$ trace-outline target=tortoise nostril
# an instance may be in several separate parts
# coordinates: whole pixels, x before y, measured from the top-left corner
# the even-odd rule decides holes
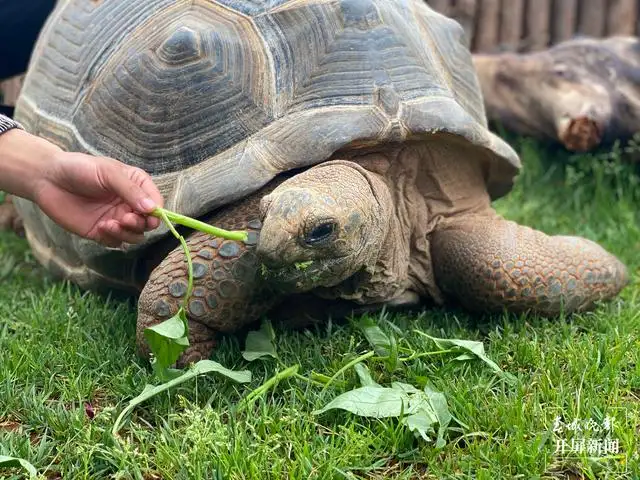
[[[278,251],[276,250],[261,248],[259,244],[257,250],[256,248],[256,253],[260,262],[268,268],[277,268],[281,266],[281,259],[279,258]]]

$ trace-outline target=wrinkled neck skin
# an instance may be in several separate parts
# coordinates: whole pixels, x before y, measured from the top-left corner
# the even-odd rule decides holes
[[[442,303],[442,295],[435,282],[429,244],[429,234],[441,223],[466,214],[496,215],[490,206],[490,199],[485,186],[482,158],[477,149],[449,135],[433,135],[429,140],[386,147],[378,151],[342,153],[342,158],[347,158],[384,182],[388,193],[391,214],[385,227],[386,233],[383,243],[376,251],[375,261],[363,268],[351,277],[330,289],[319,289],[315,292],[322,297],[348,299],[362,304],[386,302],[406,292],[412,292],[423,298],[428,298],[438,303]]]

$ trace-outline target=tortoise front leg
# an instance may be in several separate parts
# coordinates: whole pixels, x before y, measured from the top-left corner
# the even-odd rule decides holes
[[[190,345],[177,362],[180,366],[209,357],[215,346],[215,332],[231,332],[254,321],[280,301],[280,297],[267,289],[262,279],[260,264],[254,251],[261,225],[259,219],[259,203],[261,196],[254,196],[208,220],[211,224],[230,230],[247,230],[250,236],[246,242],[221,239],[197,231],[185,239],[192,255],[194,283],[193,292],[188,302],[189,339]],[[151,274],[140,296],[138,305],[137,344],[141,354],[147,356],[149,351],[144,334],[144,329],[167,319],[178,311],[187,290],[187,267],[182,247],[176,247]]]
[[[563,236],[551,236],[493,215],[469,215],[443,222],[431,236],[431,251],[436,282],[444,294],[472,310],[522,312],[527,311],[553,317],[563,311],[567,313],[591,309],[596,301],[612,299],[629,282],[626,268],[620,261],[597,244],[581,237]]]

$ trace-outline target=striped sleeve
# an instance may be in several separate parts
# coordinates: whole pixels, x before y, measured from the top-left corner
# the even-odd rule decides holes
[[[8,117],[4,115],[0,114],[0,135],[14,128],[23,129],[22,125]]]

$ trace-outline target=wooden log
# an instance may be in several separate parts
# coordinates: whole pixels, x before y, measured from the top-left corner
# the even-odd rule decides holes
[[[506,0],[502,4],[500,23],[500,31],[499,40],[501,48],[508,51],[515,51],[519,50],[522,41],[524,30],[524,23],[523,14],[525,10],[525,0]]]
[[[476,31],[475,26],[476,20],[476,16],[478,12],[478,0],[456,0],[453,7],[452,17],[456,19],[461,25],[466,33],[469,42],[472,46],[473,44],[474,35]]]
[[[453,4],[453,0],[428,0],[426,3],[432,8],[436,11],[446,16],[450,16]]]
[[[607,0],[581,0],[578,12],[578,33],[582,35],[592,36],[598,38],[603,37],[605,33]]]
[[[578,9],[578,0],[555,0],[553,7],[551,42],[554,44],[567,40],[573,37],[576,30],[576,26]]]
[[[478,52],[489,53],[496,51],[498,42],[499,34],[500,4],[500,0],[478,0],[478,7],[476,30],[474,37],[473,49]]]
[[[638,21],[638,0],[609,0],[607,15],[606,35],[610,36],[619,35],[628,35],[632,36],[636,34],[636,25]]]
[[[548,47],[550,42],[551,0],[527,0],[525,27],[526,38],[525,42],[526,46],[524,48],[528,51],[542,50]]]

